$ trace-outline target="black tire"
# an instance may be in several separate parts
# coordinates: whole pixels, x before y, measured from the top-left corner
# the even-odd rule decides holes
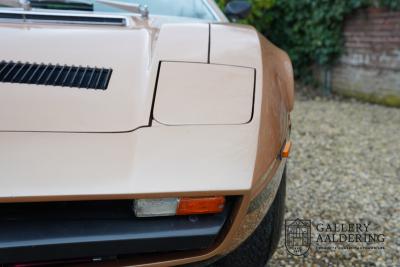
[[[274,200],[269,210],[254,232],[236,249],[232,252],[212,265],[214,267],[265,267],[267,263],[272,256],[276,249],[280,238],[284,217],[286,186],[286,169],[284,170],[281,182]]]

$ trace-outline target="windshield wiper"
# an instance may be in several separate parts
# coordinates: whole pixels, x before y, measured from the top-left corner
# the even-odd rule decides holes
[[[31,10],[31,8],[53,9],[70,10],[94,11],[94,2],[100,3],[121,9],[131,13],[135,13],[139,14],[144,18],[148,18],[149,12],[147,6],[143,5],[136,4],[116,1],[112,0],[2,0],[1,4],[6,6],[13,7],[21,7],[25,10]]]

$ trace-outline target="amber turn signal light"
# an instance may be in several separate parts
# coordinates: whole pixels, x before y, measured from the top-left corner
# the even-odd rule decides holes
[[[290,153],[292,144],[291,141],[287,141],[284,146],[281,153],[281,157],[284,158],[288,158]]]
[[[203,214],[212,213],[217,213],[222,212],[225,204],[225,198],[221,196],[217,197],[210,197],[188,198],[190,197],[180,199],[178,207],[176,213],[178,215]]]

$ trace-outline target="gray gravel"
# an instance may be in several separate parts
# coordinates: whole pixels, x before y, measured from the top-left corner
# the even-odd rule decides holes
[[[288,180],[286,210],[286,219],[302,218],[312,220],[314,236],[316,222],[333,223],[354,223],[371,222],[371,230],[385,235],[384,250],[344,250],[318,251],[313,243],[307,257],[291,256],[286,250],[284,243],[284,231],[277,250],[268,266],[400,266],[400,118],[400,109],[391,108],[352,101],[341,101],[317,98],[298,100],[292,116],[293,122],[292,138],[294,145],[288,167]]]

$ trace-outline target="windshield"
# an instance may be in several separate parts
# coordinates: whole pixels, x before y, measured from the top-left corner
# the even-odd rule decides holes
[[[205,2],[204,0],[112,0],[115,2],[128,3],[132,4],[147,5],[150,15],[161,15],[179,17],[184,17],[207,20],[216,20],[209,6]],[[31,0],[31,4],[33,8],[57,9],[70,10],[78,10],[98,12],[105,12],[126,13],[126,10],[92,0]],[[0,0],[0,7],[7,7],[18,5],[19,0]]]
[[[143,5],[147,5],[149,10],[150,14],[172,16],[183,17],[187,17],[199,19],[210,20],[215,20],[215,18],[208,7],[203,0],[117,0],[120,2],[134,3]],[[123,10],[99,3],[94,3],[94,11],[111,12],[125,12]]]

